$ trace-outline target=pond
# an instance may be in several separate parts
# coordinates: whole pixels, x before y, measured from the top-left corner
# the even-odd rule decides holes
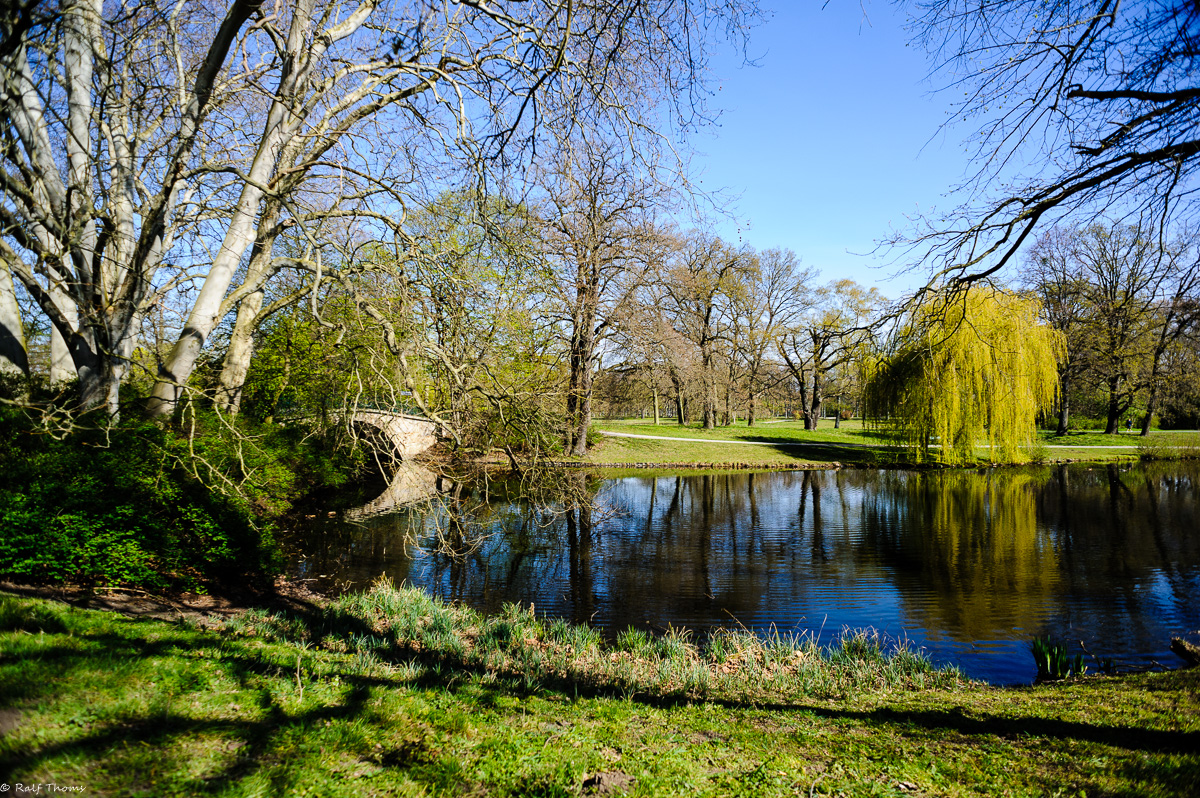
[[[828,643],[845,628],[868,628],[923,648],[936,663],[956,663],[970,676],[1001,684],[1031,682],[1036,674],[1029,646],[1035,635],[1086,648],[1091,671],[1108,659],[1120,670],[1179,665],[1169,648],[1170,637],[1200,633],[1200,464],[1185,462],[1112,466],[1078,465],[962,471],[847,470],[636,476],[602,479],[572,473],[562,479],[594,497],[590,504],[572,509],[514,498],[515,489],[493,483],[487,492],[459,485],[430,504],[352,521],[342,517],[316,520],[296,536],[290,574],[326,590],[365,588],[381,575],[490,612],[507,602],[534,603],[538,614],[592,625],[612,635],[630,625],[655,630],[685,626],[701,636],[717,626],[811,634]]]

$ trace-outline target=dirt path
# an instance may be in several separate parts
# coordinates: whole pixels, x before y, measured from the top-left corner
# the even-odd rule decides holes
[[[144,591],[124,589],[90,589],[67,586],[42,586],[0,582],[0,592],[59,601],[80,608],[109,610],[131,617],[173,621],[186,619],[208,627],[220,626],[226,619],[252,608],[283,609],[294,611],[310,610],[327,600],[324,596],[309,589],[302,583],[295,583],[281,577],[276,580],[273,591],[230,597],[186,593],[167,596],[151,594]]]

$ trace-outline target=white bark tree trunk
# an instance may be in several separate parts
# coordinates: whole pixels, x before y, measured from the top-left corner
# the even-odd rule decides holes
[[[7,263],[0,259],[0,375],[29,375],[29,364],[24,329],[11,272]]]
[[[254,345],[253,336],[257,326],[258,316],[263,304],[264,292],[260,289],[242,299],[224,362],[215,399],[218,408],[233,415],[239,413],[245,380],[247,376]]]
[[[178,340],[160,370],[159,380],[147,405],[147,414],[152,417],[163,417],[171,414],[213,328],[219,320],[222,303],[243,256],[254,242],[265,193],[263,189],[273,178],[282,149],[304,120],[294,112],[295,102],[309,76],[309,70],[332,41],[327,38],[307,41],[314,0],[301,0],[294,10],[287,43],[287,50],[291,60],[280,76],[278,90],[267,116],[261,143],[256,152],[224,238]],[[360,25],[374,5],[368,1],[356,12],[360,17],[354,27]],[[341,27],[349,25],[353,20],[347,20]]]
[[[50,357],[50,383],[52,387],[58,386],[77,378],[77,368],[66,340],[56,325],[51,328]],[[49,292],[56,304],[62,311],[69,325],[75,330],[78,326],[78,318],[76,306],[61,286],[51,285]]]

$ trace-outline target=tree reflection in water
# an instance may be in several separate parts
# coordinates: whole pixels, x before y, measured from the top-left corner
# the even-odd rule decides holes
[[[828,637],[846,627],[868,627],[927,646],[936,660],[958,662],[972,675],[1003,682],[1029,681],[1034,675],[1028,644],[1035,634],[1073,643],[1083,639],[1091,651],[1127,667],[1170,661],[1169,636],[1200,630],[1200,541],[1196,491],[1200,467],[1195,463],[1152,463],[1133,466],[1071,466],[975,471],[824,471],[679,475],[603,480],[574,473],[568,498],[530,503],[496,482],[486,492],[458,483],[456,494],[424,509],[410,509],[355,525],[328,521],[304,533],[293,571],[326,587],[364,587],[382,574],[491,612],[506,602],[535,603],[537,611],[615,632],[627,626],[709,628],[739,624],[755,630],[807,631]]]

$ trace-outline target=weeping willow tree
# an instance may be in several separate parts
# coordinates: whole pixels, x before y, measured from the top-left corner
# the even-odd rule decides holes
[[[1053,404],[1058,388],[1056,363],[1064,348],[1062,335],[1039,322],[1037,301],[991,288],[975,288],[968,292],[934,298],[918,306],[897,330],[888,355],[875,365],[866,389],[866,414],[879,427],[890,430],[918,461],[931,460],[955,466],[976,463],[976,447],[986,446],[992,462],[1020,462],[1034,442],[1037,413]]]

